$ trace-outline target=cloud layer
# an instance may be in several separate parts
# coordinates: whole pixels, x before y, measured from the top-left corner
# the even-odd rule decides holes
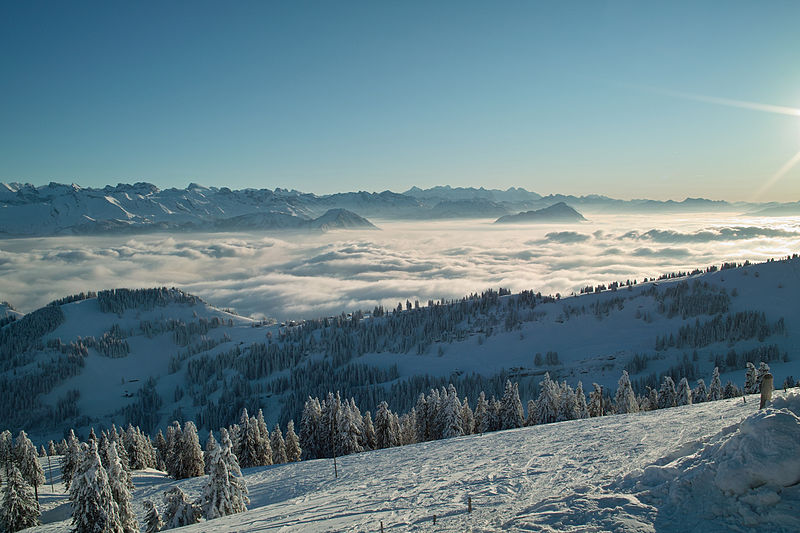
[[[589,284],[635,279],[727,261],[759,261],[796,252],[800,249],[800,221],[796,218],[743,219],[714,215],[691,218],[650,218],[639,216],[596,216],[591,222],[566,228],[553,225],[499,227],[487,221],[379,222],[384,231],[335,232],[319,235],[277,234],[162,234],[131,237],[59,237],[0,241],[0,298],[27,312],[69,293],[115,287],[178,286],[222,307],[231,307],[246,315],[285,318],[317,317],[381,304],[394,307],[398,301],[455,298],[491,287],[567,294]]]

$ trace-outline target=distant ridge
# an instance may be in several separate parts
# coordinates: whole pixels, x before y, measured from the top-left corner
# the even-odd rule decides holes
[[[566,223],[574,223],[587,221],[578,211],[577,211],[563,202],[559,202],[548,207],[537,210],[523,212],[513,215],[507,215],[499,218],[494,222],[499,224],[522,223],[549,223],[553,222]]]

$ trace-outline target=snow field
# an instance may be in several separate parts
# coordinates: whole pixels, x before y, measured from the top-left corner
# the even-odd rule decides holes
[[[247,512],[187,527],[186,531],[379,531],[381,521],[385,531],[691,531],[744,531],[758,524],[762,531],[796,531],[800,526],[797,516],[800,475],[800,395],[778,391],[772,408],[757,412],[758,396],[705,403],[642,413],[569,421],[362,453],[338,458],[339,478],[334,480],[333,461],[325,459],[244,470],[252,501]],[[135,473],[134,509],[143,521],[142,500],[151,499],[160,507],[162,492],[177,484],[192,498],[200,496],[206,477],[174,482],[155,470]],[[69,519],[43,525],[36,531],[68,532]],[[473,513],[467,514],[467,497],[472,499]]]

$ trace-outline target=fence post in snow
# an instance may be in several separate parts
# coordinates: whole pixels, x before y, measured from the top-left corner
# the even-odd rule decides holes
[[[471,513],[472,511],[472,501],[471,496],[468,496],[468,513]]]
[[[383,523],[384,522],[380,521],[380,533],[384,533],[384,528]]]

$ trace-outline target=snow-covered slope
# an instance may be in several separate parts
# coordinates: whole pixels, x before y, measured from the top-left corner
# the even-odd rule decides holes
[[[639,393],[648,385],[656,388],[664,375],[709,381],[714,366],[720,367],[723,385],[729,379],[742,386],[745,362],[768,362],[779,386],[787,376],[800,377],[800,308],[800,257],[603,290],[585,295],[558,299],[529,292],[509,295],[492,291],[453,302],[387,312],[381,309],[295,323],[262,323],[227,313],[179,291],[149,291],[91,294],[65,300],[36,311],[0,329],[0,419],[12,430],[26,429],[37,439],[61,438],[65,428],[74,427],[80,431],[133,421],[149,432],[176,418],[195,419],[201,428],[215,428],[235,421],[242,407],[263,408],[268,422],[297,420],[307,395],[321,396],[337,388],[346,397],[354,396],[362,410],[373,410],[384,398],[395,412],[411,409],[420,393],[451,383],[473,403],[481,390],[500,397],[506,378],[519,383],[523,402],[538,395],[538,385],[545,372],[572,385],[598,383],[613,393],[622,369],[627,368]]]
[[[800,418],[800,394],[777,392],[774,407],[757,412],[758,398],[734,399],[634,414],[570,421],[368,452],[338,458],[339,477],[335,480],[332,460],[317,460],[243,470],[252,500],[247,512],[187,527],[180,531],[311,531],[400,531],[685,532],[768,531],[778,533],[800,529]],[[154,470],[135,473],[134,508],[143,522],[142,500],[149,499],[161,507],[163,492],[177,484],[193,498],[200,496],[205,477],[177,482]],[[69,529],[68,505],[58,483],[53,491],[43,486],[43,525],[33,531],[64,533]]]

